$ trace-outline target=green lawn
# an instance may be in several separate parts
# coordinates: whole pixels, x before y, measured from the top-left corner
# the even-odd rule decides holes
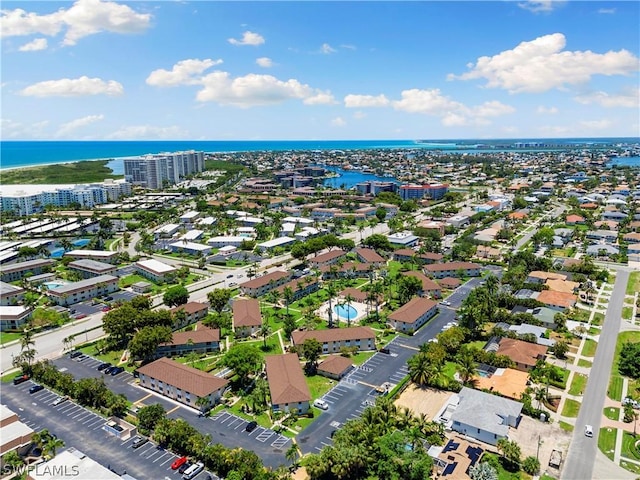
[[[561,420],[559,423],[560,428],[568,432],[573,432],[574,428],[575,427],[571,424]]]
[[[612,373],[619,374],[618,369],[618,361],[620,352],[624,343],[630,342],[635,343],[640,342],[640,332],[630,331],[626,331],[628,332],[623,332],[618,335],[614,357],[614,361]]]
[[[498,480],[527,480],[532,478],[529,475],[522,471],[512,473],[505,470],[499,462],[495,462],[498,466]],[[494,457],[498,458],[498,455],[486,452],[482,458],[490,457]]]
[[[623,378],[618,375],[612,375],[609,382],[609,386],[607,392],[607,396],[613,400],[622,401]]]
[[[601,329],[597,327],[590,327],[588,331],[588,334],[591,335],[598,335],[601,333]]]
[[[624,457],[632,459],[640,462],[640,444],[636,447],[636,442],[640,440],[640,438],[632,436],[634,434],[624,431],[623,438],[621,454]]]
[[[143,281],[149,283],[155,286],[151,281],[140,275],[136,274],[132,274],[127,276],[120,278],[118,284],[120,288],[126,288],[131,286],[132,284]]]
[[[618,421],[619,420],[619,416],[620,408],[616,407],[609,407],[604,409],[604,415],[608,418],[612,420]]]
[[[599,312],[596,312],[591,323],[593,325],[598,325],[596,326],[602,325],[602,324],[604,320],[604,314]]]
[[[581,359],[578,360],[578,366],[587,368],[591,368],[593,364],[592,362],[581,358]]]
[[[598,447],[609,459],[613,460],[614,456],[614,452],[616,440],[616,429],[606,428],[601,428],[599,432],[598,439]]]
[[[571,319],[576,321],[583,322],[587,322],[589,319],[590,314],[590,310],[580,309],[576,308],[574,312],[571,315]]]
[[[562,416],[570,418],[574,418],[578,416],[578,412],[581,404],[577,401],[568,398],[565,402],[562,412]]]
[[[240,399],[240,400],[230,407],[228,407],[229,410],[238,416],[247,420],[254,420],[261,426],[267,428],[271,428],[273,423],[266,411],[257,415],[249,414],[242,412],[242,406],[245,405],[244,399]]]
[[[622,318],[626,320],[631,320],[633,315],[633,307],[629,306],[624,306],[622,312]]]
[[[631,272],[629,279],[626,289],[626,295],[633,295],[640,290],[640,272]]]
[[[22,336],[22,333],[16,332],[1,332],[0,335],[0,344],[4,345],[2,344],[8,343],[12,341],[17,340]]]
[[[596,341],[590,339],[586,339],[581,353],[582,356],[590,357],[594,357],[597,347],[597,342],[594,342]]]
[[[539,477],[540,479],[541,480],[557,480],[556,478],[549,475],[545,473]]]
[[[572,395],[581,395],[584,391],[587,381],[587,376],[580,374],[574,374],[574,376],[568,393]]]
[[[321,375],[315,375],[313,376],[305,376],[306,381],[310,391],[312,399],[316,399],[320,397],[330,390],[336,383],[335,381]]]
[[[374,355],[377,352],[373,351],[367,351],[365,352],[359,352],[354,355],[353,354],[350,358],[353,364],[357,365],[361,365]]]
[[[125,367],[128,371],[132,371],[134,367],[128,367],[124,363],[120,365],[120,360],[122,356],[124,350],[113,351],[102,354],[98,354],[95,344],[91,344],[77,348],[84,353],[102,361],[111,363],[114,365],[119,365]]]

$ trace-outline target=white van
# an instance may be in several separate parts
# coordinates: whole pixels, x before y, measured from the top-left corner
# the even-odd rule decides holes
[[[204,468],[204,467],[203,463],[199,462],[193,465],[186,470],[183,475],[182,479],[185,480],[191,480],[197,476]]]

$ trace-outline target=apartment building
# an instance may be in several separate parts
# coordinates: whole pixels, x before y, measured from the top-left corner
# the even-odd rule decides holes
[[[85,279],[102,275],[111,275],[115,274],[117,268],[115,265],[94,260],[88,259],[81,259],[69,263],[68,266],[70,269],[80,273],[81,277]]]
[[[142,276],[158,284],[164,283],[168,277],[176,272],[176,268],[154,259],[144,260],[134,263],[134,270]]]
[[[128,158],[123,159],[126,181],[135,185],[139,185],[149,189],[158,190],[162,189],[167,185],[172,185],[178,183],[187,176],[204,171],[204,152],[200,151],[183,151],[185,152],[164,153]]]
[[[50,269],[55,265],[55,261],[48,259],[36,259],[28,261],[5,265],[3,265],[0,275],[0,279],[5,282],[11,282],[21,280],[26,274],[39,275]]]
[[[262,317],[261,315],[259,301],[255,299],[235,299],[232,304],[233,320],[233,327],[235,336],[239,338],[247,337],[256,334],[260,329],[262,325]]]
[[[422,297],[416,297],[409,301],[409,302],[393,312],[388,317],[388,321],[394,326],[395,330],[403,333],[412,334],[416,332],[419,328],[425,324],[438,313],[438,307],[435,301]]]
[[[358,351],[375,350],[375,333],[369,326],[356,326],[346,328],[336,328],[324,330],[300,331],[296,331],[292,332],[292,342],[294,346],[299,346],[303,345],[305,340],[312,338],[322,344],[322,354],[339,353],[343,347],[357,347]]]
[[[260,296],[282,285],[283,285],[291,279],[291,273],[283,271],[275,271],[268,274],[261,276],[240,284],[240,290],[243,295],[254,297]]]
[[[294,353],[289,354],[273,355],[265,357],[266,373],[270,391],[272,407],[274,411],[278,411],[289,412],[295,409],[299,413],[306,413],[310,406],[311,394],[301,367],[298,355]]]
[[[58,305],[65,306],[71,305],[82,301],[109,294],[118,290],[118,277],[110,275],[99,276],[50,289],[46,293],[52,302]]]
[[[448,263],[443,263],[427,265],[423,268],[426,274],[438,279],[449,277],[456,277],[460,276],[469,277],[475,277],[480,276],[482,266],[480,265],[468,262],[446,262]]]

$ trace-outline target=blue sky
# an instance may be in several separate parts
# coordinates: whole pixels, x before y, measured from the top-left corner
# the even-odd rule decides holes
[[[640,136],[640,28],[640,3],[632,1],[610,2],[585,1],[411,2],[283,2],[135,1],[77,0],[73,2],[2,1],[2,139],[106,139],[123,140],[154,139],[251,140],[288,139],[424,139]]]

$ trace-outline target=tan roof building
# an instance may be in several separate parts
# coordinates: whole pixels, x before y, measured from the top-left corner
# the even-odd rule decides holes
[[[318,373],[329,378],[339,379],[353,367],[352,360],[349,358],[339,355],[330,355],[318,365]]]
[[[240,284],[240,288],[243,294],[255,297],[262,295],[286,283],[291,277],[291,273],[289,272],[278,270],[265,275],[261,276]]]
[[[520,340],[508,338],[501,338],[498,349],[496,353],[502,355],[506,355],[514,361],[518,370],[529,371],[534,367],[539,359],[544,359],[548,348],[545,346],[527,342]]]
[[[438,297],[440,296],[442,290],[441,286],[420,272],[414,271],[402,272],[403,275],[417,278],[421,281],[422,285],[422,295],[428,294],[432,294]]]
[[[233,301],[232,309],[233,313],[233,328],[237,336],[248,336],[256,332],[262,326],[262,319],[259,301],[255,299],[237,299]]]
[[[315,339],[323,345],[323,354],[334,353],[339,353],[342,347],[357,347],[359,351],[371,350],[375,349],[375,333],[369,326],[356,326],[345,328],[336,328],[323,330],[297,331],[292,332],[292,343],[295,345],[302,345],[306,340],[311,338]]]
[[[396,330],[404,333],[413,334],[423,325],[434,316],[438,313],[437,302],[423,297],[416,297],[389,315],[387,320],[393,325]]]
[[[337,262],[341,258],[347,254],[342,250],[333,250],[313,257],[308,260],[309,264],[314,267],[320,267],[333,264]]]
[[[577,296],[572,294],[568,293],[559,292],[551,290],[544,290],[540,292],[536,299],[550,307],[560,309],[572,308],[575,304],[577,300]]]
[[[265,357],[267,379],[269,384],[272,405],[275,410],[283,410],[288,411],[295,408],[300,412],[306,412],[309,407],[309,402],[312,398],[302,370],[297,353],[290,354],[274,355]]]
[[[578,282],[569,281],[569,280],[548,279],[545,283],[549,288],[549,290],[559,292],[565,293],[572,294],[577,291],[580,285]]]
[[[355,252],[361,261],[378,265],[381,265],[386,263],[385,259],[376,252],[375,250],[367,248],[358,248]]]

